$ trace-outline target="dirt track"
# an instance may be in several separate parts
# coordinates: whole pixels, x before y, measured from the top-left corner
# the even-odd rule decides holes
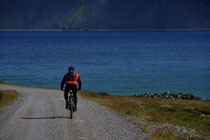
[[[127,122],[121,116],[105,107],[101,106],[97,103],[78,97],[78,111],[74,113],[74,118],[72,119],[69,118],[69,111],[65,109],[64,105],[63,92],[59,90],[49,89],[44,89],[24,87],[3,85],[0,85],[0,89],[5,90],[9,89],[16,90],[20,93],[19,97],[15,102],[8,106],[0,110],[0,140],[71,140],[87,140],[134,140],[145,139],[146,137],[144,133],[141,133],[140,129],[136,128],[134,125]]]

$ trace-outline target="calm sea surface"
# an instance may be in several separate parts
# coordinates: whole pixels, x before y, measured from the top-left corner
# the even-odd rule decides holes
[[[0,80],[15,84],[38,87],[46,87],[59,88],[63,76],[67,71],[68,66],[75,65],[75,70],[79,73],[83,82],[83,89],[88,91],[103,92],[119,95],[128,95],[148,92],[153,93],[161,93],[168,91],[175,93],[192,93],[196,94],[204,99],[210,99],[210,31],[204,31],[200,32],[195,32],[0,32]]]

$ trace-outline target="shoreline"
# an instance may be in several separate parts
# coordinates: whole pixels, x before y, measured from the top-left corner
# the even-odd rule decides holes
[[[182,32],[186,31],[190,32],[197,31],[210,31],[210,29],[85,29],[73,30],[69,30],[65,29],[67,30],[57,29],[0,29],[0,32]]]
[[[138,94],[122,95],[115,95],[104,92],[95,92],[93,91],[81,90],[87,92],[91,92],[101,95],[107,95],[120,96],[118,97],[123,96],[131,97],[146,98],[161,99],[178,100],[190,100],[205,101],[210,102],[210,98],[208,99],[204,99],[199,96],[197,96],[197,94],[182,93],[178,93],[176,94],[175,92],[175,94],[168,91],[165,92],[161,94],[156,93],[152,94],[147,92],[143,94]],[[45,89],[49,89],[60,90],[60,88],[41,87],[27,86],[21,85],[17,85],[5,82],[4,81],[0,81],[0,84],[4,85],[8,85],[20,87],[32,88]]]

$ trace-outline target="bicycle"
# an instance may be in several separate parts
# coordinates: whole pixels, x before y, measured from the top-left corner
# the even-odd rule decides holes
[[[73,93],[71,88],[69,92],[71,94],[68,94],[68,108],[70,112],[70,119],[73,119],[73,111],[75,111],[75,106]]]

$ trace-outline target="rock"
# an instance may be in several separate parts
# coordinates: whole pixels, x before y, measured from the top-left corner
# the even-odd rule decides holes
[[[172,94],[168,91],[163,94],[167,95]]]
[[[181,131],[184,133],[188,133],[188,131],[184,129]]]
[[[206,115],[205,114],[201,114],[200,117],[205,117]]]
[[[161,98],[165,98],[164,97],[161,93],[159,97]]]
[[[190,100],[191,99],[193,98],[192,94],[186,94],[186,99]]]
[[[175,96],[177,95],[173,94],[169,94],[169,98],[171,99],[175,99]]]
[[[138,105],[139,108],[143,108],[143,105],[139,104],[141,105]]]
[[[166,92],[162,94],[161,93],[161,98],[169,98],[171,93],[169,91],[167,92]]]
[[[180,94],[179,93],[176,97],[176,99],[182,99],[182,95]]]
[[[174,99],[180,99],[195,100],[202,100],[201,98],[193,94],[187,94],[181,93],[177,94],[173,94],[168,91],[169,92],[166,92],[162,94],[155,93],[154,95],[151,94],[147,92],[144,94],[136,94],[131,96],[136,97],[152,98],[159,98]]]
[[[186,99],[186,95],[184,94],[181,95],[182,99]]]
[[[146,98],[150,98],[151,97],[150,93],[146,92],[143,96]]]
[[[153,95],[153,98],[158,98],[160,95],[156,93]]]

